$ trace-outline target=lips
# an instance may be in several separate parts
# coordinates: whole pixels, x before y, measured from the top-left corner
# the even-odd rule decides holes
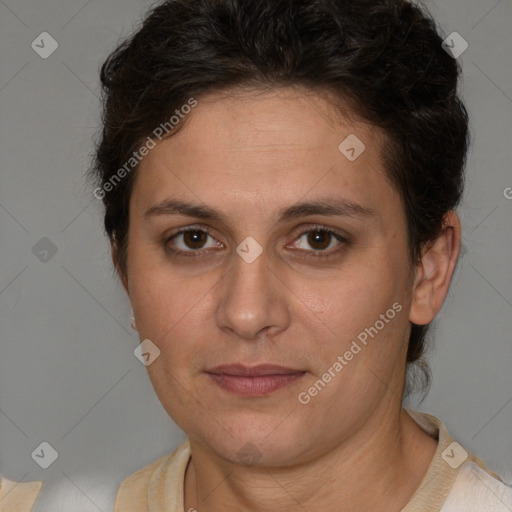
[[[277,365],[273,365],[267,364],[249,367],[239,364],[235,364],[233,365],[221,365],[207,371],[207,373],[223,375],[254,377],[258,376],[281,375],[293,375],[305,372],[303,370],[293,369]]]
[[[285,367],[277,365],[271,365],[267,364],[250,367],[238,364],[233,365],[220,365],[206,372],[209,377],[223,390],[238,395],[246,397],[263,397],[282,388],[291,384],[305,375],[305,371]]]

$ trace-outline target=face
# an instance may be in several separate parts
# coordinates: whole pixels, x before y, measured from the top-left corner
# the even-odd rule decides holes
[[[289,88],[267,93],[201,97],[181,130],[152,149],[139,166],[131,198],[127,274],[127,287],[141,340],[149,339],[160,349],[160,356],[147,368],[154,388],[166,411],[194,442],[235,463],[249,456],[255,464],[278,465],[299,463],[327,453],[401,399],[408,336],[411,287],[405,214],[398,194],[385,177],[381,154],[384,137],[374,126],[335,116],[331,105],[320,96]],[[365,144],[365,150],[356,158],[360,148],[353,137]],[[266,368],[259,365],[277,365],[285,369]]]

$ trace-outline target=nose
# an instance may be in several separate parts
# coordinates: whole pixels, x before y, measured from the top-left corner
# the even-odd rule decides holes
[[[252,262],[248,262],[237,254],[234,255],[234,261],[233,265],[219,285],[217,292],[219,296],[215,314],[218,327],[241,340],[257,340],[264,336],[271,336],[287,328],[290,321],[290,313],[289,308],[291,297],[291,292],[278,277],[276,270],[271,268],[265,249],[262,254]]]

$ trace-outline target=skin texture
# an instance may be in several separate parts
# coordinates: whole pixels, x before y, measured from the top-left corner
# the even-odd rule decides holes
[[[323,95],[292,88],[264,92],[246,92],[201,97],[180,131],[156,146],[142,162],[137,174],[131,199],[127,273],[121,278],[131,301],[141,341],[150,338],[162,354],[147,368],[153,386],[166,411],[190,438],[192,455],[185,477],[185,510],[301,511],[306,510],[340,511],[372,510],[399,511],[419,486],[435,451],[436,442],[417,426],[401,408],[410,321],[424,325],[432,320],[444,301],[460,249],[460,222],[455,212],[446,215],[446,227],[436,243],[425,249],[421,265],[410,267],[404,210],[398,194],[385,177],[381,156],[384,135],[373,126],[337,115]],[[237,363],[253,366],[267,362],[305,371],[305,375],[290,385],[263,397],[240,397],[222,389],[204,372],[217,365]],[[298,401],[299,392],[307,391],[350,347],[353,340],[397,303],[403,307],[307,405]],[[280,210],[298,203],[327,198],[344,199],[374,211],[372,215],[356,216],[310,215],[278,222]],[[223,221],[178,215],[143,216],[148,209],[170,197],[212,208],[226,217]],[[338,149],[340,142],[353,133],[367,146],[364,152],[352,163]],[[253,263],[247,263],[235,250],[250,235],[264,250]],[[183,235],[170,239],[179,229],[191,226],[211,232],[197,243]],[[306,232],[322,228],[331,230],[349,239],[345,244],[323,232],[324,241],[317,242]],[[243,463],[238,452],[251,442],[257,449],[251,461]],[[169,248],[200,252],[198,257],[176,256]],[[319,250],[332,253],[332,257],[306,257]]]

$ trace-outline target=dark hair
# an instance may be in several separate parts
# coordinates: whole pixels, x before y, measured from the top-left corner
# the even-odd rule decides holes
[[[101,71],[104,103],[102,135],[98,145],[92,174],[98,185],[105,208],[104,227],[116,251],[116,270],[125,277],[128,239],[128,209],[135,171],[122,173],[124,178],[119,180],[119,171],[160,124],[166,122],[182,106],[206,93],[227,91],[236,87],[252,87],[263,90],[286,86],[301,86],[337,98],[355,114],[385,131],[387,143],[382,155],[388,178],[401,195],[407,219],[411,265],[418,263],[423,247],[436,239],[443,228],[443,215],[458,205],[463,189],[463,172],[469,139],[467,113],[456,93],[460,69],[456,60],[442,48],[442,39],[433,20],[424,8],[402,0],[168,0],[152,9],[137,32],[118,47],[103,64]],[[427,385],[431,379],[423,355],[428,327],[412,324],[406,361],[424,370]]]

